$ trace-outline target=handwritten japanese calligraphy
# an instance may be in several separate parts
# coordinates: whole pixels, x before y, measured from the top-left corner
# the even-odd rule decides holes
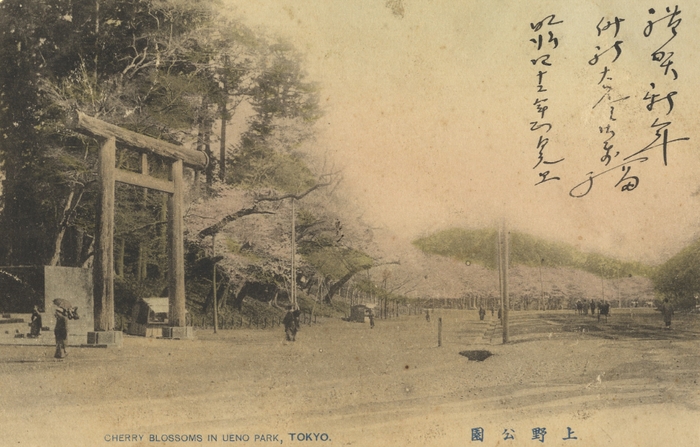
[[[537,160],[532,169],[539,169],[538,175],[540,180],[535,183],[536,185],[555,180],[562,180],[545,166],[554,165],[564,161],[563,157],[552,156],[549,148],[550,136],[543,136],[553,129],[553,124],[547,120],[546,116],[550,107],[547,78],[553,66],[553,52],[559,48],[559,38],[551,27],[562,24],[563,20],[557,20],[554,13],[537,22],[530,23],[530,28],[537,35],[529,40],[535,46],[536,56],[530,61],[537,71],[535,73],[537,97],[532,104],[535,109],[536,120],[530,122],[530,131],[537,133],[536,144]]]
[[[672,85],[679,77],[679,70],[674,63],[673,40],[678,37],[682,21],[680,8],[676,5],[665,7],[665,13],[660,13],[652,7],[646,11],[649,18],[644,25],[619,16],[602,17],[594,26],[596,42],[587,63],[591,67],[600,67],[591,77],[600,87],[600,94],[592,98],[592,108],[597,121],[595,128],[600,142],[599,160],[604,169],[587,172],[585,180],[575,185],[569,192],[570,197],[581,198],[592,192],[595,179],[608,174],[619,177],[612,185],[621,192],[630,192],[635,190],[641,182],[638,166],[654,157],[652,150],[660,148],[663,165],[667,166],[669,162],[669,149],[672,144],[689,140],[689,137],[672,137],[673,111],[678,103],[679,91]],[[646,90],[633,92],[628,79],[624,86],[616,80],[616,67],[624,58],[629,39],[633,39],[633,44],[650,47],[649,62],[657,63],[661,70],[658,77],[646,80]],[[617,123],[621,104],[632,99],[636,108],[643,110],[642,114],[650,117],[647,125],[641,124],[652,131],[646,143],[634,147],[628,143],[634,139],[621,136]]]

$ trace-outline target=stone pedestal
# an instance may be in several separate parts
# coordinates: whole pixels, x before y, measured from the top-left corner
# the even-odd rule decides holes
[[[108,347],[122,347],[123,343],[123,335],[121,331],[95,331],[87,333],[87,345],[91,346]]]
[[[164,327],[162,330],[162,337],[166,339],[181,339],[194,340],[194,332],[192,326],[186,326],[184,327]]]

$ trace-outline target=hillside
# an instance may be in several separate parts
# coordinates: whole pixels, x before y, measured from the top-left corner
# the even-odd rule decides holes
[[[639,263],[622,261],[595,253],[584,253],[566,244],[547,241],[517,232],[511,232],[510,251],[509,287],[514,308],[566,308],[578,299],[591,300],[608,299],[615,305],[627,305],[635,300],[641,305],[653,299],[652,283],[650,279],[651,267]],[[489,299],[499,297],[496,242],[497,232],[492,229],[467,230],[463,229],[449,229],[414,241],[413,245],[420,254],[404,250],[402,264],[394,275],[413,276],[415,285],[409,296]]]

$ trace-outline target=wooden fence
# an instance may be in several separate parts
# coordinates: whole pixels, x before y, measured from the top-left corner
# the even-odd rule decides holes
[[[240,315],[219,315],[219,329],[243,329],[247,328],[258,329],[271,329],[282,326],[283,316],[278,316],[256,317],[250,318]],[[213,328],[213,320],[211,316],[195,316],[192,323],[195,328],[202,329],[208,329]],[[317,315],[313,315],[309,312],[302,312],[300,316],[300,323],[303,325],[310,325],[319,321]]]

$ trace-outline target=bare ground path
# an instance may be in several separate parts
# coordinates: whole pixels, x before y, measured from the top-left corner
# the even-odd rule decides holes
[[[510,312],[512,344],[500,345],[500,325],[496,317],[479,321],[476,311],[436,311],[430,324],[420,316],[403,317],[397,320],[378,320],[374,330],[363,324],[334,321],[303,328],[296,343],[284,342],[282,331],[242,330],[197,333],[198,340],[188,342],[127,337],[123,349],[72,349],[68,358],[55,362],[50,348],[38,346],[0,346],[0,422],[0,445],[53,446],[107,446],[106,436],[132,434],[145,436],[142,441],[120,441],[120,445],[230,445],[222,440],[225,434],[249,434],[251,445],[271,445],[254,441],[254,433],[276,434],[286,444],[315,445],[415,445],[458,446],[471,445],[472,428],[484,428],[486,446],[503,445],[502,431],[512,428],[518,436],[506,445],[534,445],[531,428],[547,427],[546,445],[571,445],[563,439],[571,426],[582,446],[602,445],[700,445],[700,404],[698,339],[700,326],[695,315],[678,316],[674,331],[662,331],[658,314],[648,311],[613,314],[607,324],[567,312]],[[331,441],[291,441],[289,433],[327,433]],[[482,362],[470,361],[458,353],[468,349],[491,351],[495,355]],[[160,435],[199,434],[205,439],[199,442],[162,442]],[[443,347],[437,348],[437,318],[443,318]],[[217,441],[206,442],[207,434],[217,435]],[[150,443],[149,435],[160,437]]]

